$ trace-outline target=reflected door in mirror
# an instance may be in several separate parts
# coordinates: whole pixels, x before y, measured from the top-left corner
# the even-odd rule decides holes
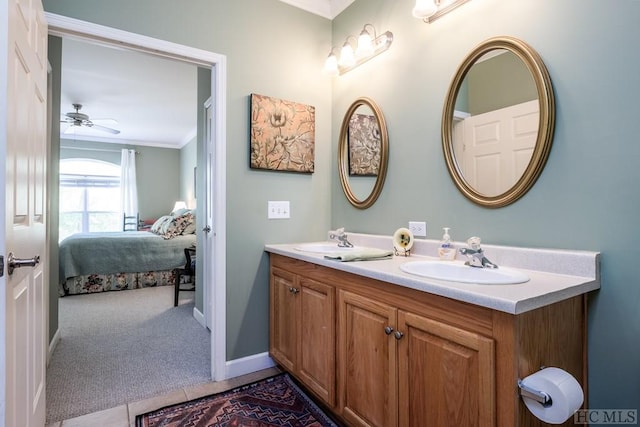
[[[543,62],[534,50],[520,40],[509,37],[497,37],[483,42],[473,50],[460,66],[451,83],[443,111],[442,130],[443,149],[448,169],[457,187],[467,198],[480,205],[494,208],[508,205],[523,196],[535,182],[546,162],[551,145],[554,127],[555,107],[551,82]]]
[[[509,190],[522,176],[531,159],[536,142],[539,118],[538,99],[474,116],[469,116],[461,120],[454,120],[454,153],[465,178],[479,193],[490,196],[496,196]]]

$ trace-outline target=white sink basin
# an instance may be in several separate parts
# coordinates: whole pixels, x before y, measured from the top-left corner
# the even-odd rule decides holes
[[[448,281],[479,284],[512,284],[523,283],[529,281],[529,277],[525,274],[519,271],[510,268],[500,267],[496,269],[471,267],[458,262],[434,261],[413,261],[400,265],[401,270],[407,273],[429,278]]]
[[[329,254],[342,253],[359,249],[359,247],[340,247],[335,243],[327,243],[321,242],[319,243],[311,243],[301,244],[295,247],[295,249],[300,251],[313,253],[324,254]]]

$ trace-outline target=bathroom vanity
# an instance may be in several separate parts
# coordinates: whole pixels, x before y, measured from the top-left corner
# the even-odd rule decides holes
[[[528,282],[515,285],[481,285],[441,281],[413,276],[399,269],[401,264],[423,258],[415,255],[384,260],[345,263],[327,259],[322,254],[306,253],[286,244],[265,246],[270,255],[270,353],[273,359],[294,376],[341,420],[351,426],[526,426],[545,425],[527,410],[519,395],[517,381],[545,366],[556,366],[572,374],[581,384],[586,396],[586,293],[599,287],[598,254],[591,252],[546,251],[485,246],[488,256],[495,255],[494,262],[511,261],[510,267],[529,267],[533,256],[539,270],[523,269],[531,278]],[[388,249],[388,239],[382,236],[349,235],[360,243]],[[431,242],[421,240],[417,252],[429,253]]]

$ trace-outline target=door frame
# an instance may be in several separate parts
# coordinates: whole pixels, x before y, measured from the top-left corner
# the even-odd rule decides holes
[[[210,283],[209,292],[203,292],[209,299],[209,304],[203,300],[203,326],[211,323],[211,374],[214,381],[226,379],[226,208],[226,75],[226,56],[219,54],[142,35],[59,15],[45,12],[50,35],[86,40],[125,49],[131,49],[211,68],[211,96],[214,118],[212,122],[212,138],[207,143],[206,152],[212,152],[215,158],[212,171],[204,175],[212,177],[208,187],[213,188],[213,213],[214,223],[209,225],[213,231],[204,235],[206,239],[214,239],[211,245],[205,245],[203,258],[213,262],[203,262],[204,274],[203,283]],[[201,314],[194,309],[194,317],[198,318]],[[206,254],[207,247],[212,247],[212,253]],[[213,308],[209,313],[208,306]]]

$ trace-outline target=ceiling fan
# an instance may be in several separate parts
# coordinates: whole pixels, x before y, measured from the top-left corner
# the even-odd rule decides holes
[[[76,103],[72,104],[75,111],[66,113],[60,123],[68,123],[70,126],[66,129],[64,133],[72,133],[75,127],[86,127],[115,134],[120,134],[119,130],[96,124],[91,120],[87,114],[80,113],[80,109],[82,108],[82,104]],[[94,121],[109,121],[114,123],[118,122],[112,119],[97,119]]]

